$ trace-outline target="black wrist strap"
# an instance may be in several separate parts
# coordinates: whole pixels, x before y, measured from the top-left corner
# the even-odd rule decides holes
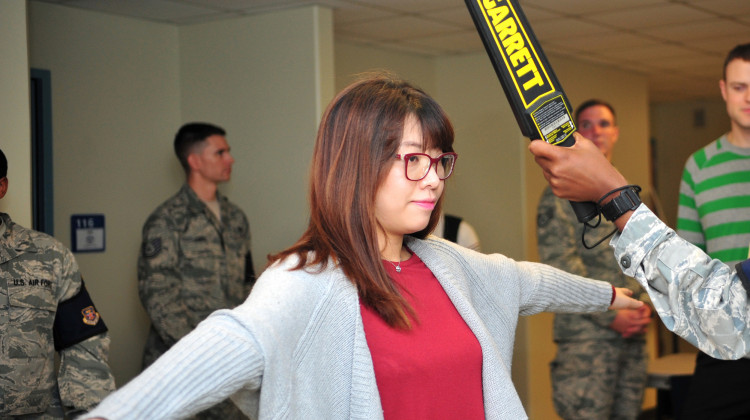
[[[594,229],[598,227],[601,221],[602,214],[608,221],[614,221],[628,211],[636,209],[641,203],[639,195],[641,187],[637,185],[628,185],[620,187],[608,192],[599,199],[596,204],[597,208],[600,212],[598,221],[593,225],[588,222],[584,223],[581,240],[583,245],[586,249],[592,249],[600,244],[605,240],[615,234],[619,230],[615,228],[608,234],[592,245],[588,244],[585,239],[588,228]],[[619,192],[619,195],[603,206],[600,204],[611,195]]]
[[[602,215],[609,221],[613,221],[617,219],[627,212],[635,209],[642,203],[639,194],[641,188],[636,185],[627,185],[622,187],[612,190],[599,199],[597,204],[600,206]],[[611,195],[618,192],[620,193],[606,204],[601,205],[601,202]]]

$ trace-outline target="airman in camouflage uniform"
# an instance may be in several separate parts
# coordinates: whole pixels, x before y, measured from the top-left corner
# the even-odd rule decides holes
[[[149,365],[182,337],[215,310],[237,306],[247,297],[251,283],[246,272],[246,260],[249,254],[249,225],[243,211],[219,194],[222,222],[218,222],[211,212],[197,197],[188,185],[184,185],[178,193],[156,209],[148,219],[143,230],[143,247],[138,264],[139,287],[140,297],[152,321],[144,358],[144,367]]]
[[[556,314],[554,321],[554,339],[558,345],[556,357],[551,364],[551,374],[554,404],[559,415],[566,420],[636,419],[640,412],[646,379],[647,359],[643,332],[650,321],[650,308],[644,304],[641,310],[610,311],[597,314]],[[539,253],[542,262],[575,274],[608,282],[617,287],[625,287],[637,292],[634,297],[639,299],[642,291],[637,282],[623,275],[605,246],[587,249],[582,242],[583,224],[578,221],[569,203],[554,196],[548,187],[544,192],[538,207],[537,231]],[[619,135],[614,108],[609,104],[596,98],[581,104],[576,111],[575,118],[580,134],[592,140],[602,154],[610,161]],[[597,229],[587,229],[585,241],[591,247],[615,230],[615,226],[603,219]]]
[[[624,274],[635,278],[647,291],[655,309],[659,314],[666,327],[712,357],[724,359],[737,359],[750,353],[750,260],[741,261],[734,269],[718,260],[710,258],[704,251],[680,237],[668,227],[645,205],[640,205],[633,213],[626,213],[615,221],[623,231],[614,235],[610,242],[615,258]],[[626,185],[627,181],[602,155],[590,141],[577,136],[575,148],[561,148],[540,141],[530,142],[529,149],[544,172],[545,177],[560,197],[576,201],[595,201],[610,189]]]
[[[558,346],[557,354],[551,365],[554,405],[559,415],[565,419],[635,419],[639,413],[645,386],[647,361],[644,336],[639,333],[626,338],[610,327],[615,319],[618,311],[608,311],[603,313],[581,314],[554,314],[554,339]],[[538,207],[537,233],[540,258],[542,262],[575,274],[608,282],[617,287],[624,287],[634,291],[634,298],[648,301],[648,296],[643,292],[637,281],[622,274],[608,249],[603,245],[587,251],[581,242],[583,224],[579,223],[569,202],[556,198],[548,187],[544,192]],[[587,244],[591,245],[614,230],[614,225],[602,219],[602,223],[596,230],[588,229],[586,235]]]
[[[103,322],[85,290],[82,279],[72,253],[58,241],[46,234],[25,228],[14,223],[8,214],[0,213],[0,419],[59,419],[90,410],[115,388],[114,378],[107,363],[110,340]],[[7,190],[7,161],[0,150],[0,199]],[[55,350],[60,354],[59,371],[55,371]]]
[[[248,220],[242,210],[220,194],[216,188],[217,183],[228,180],[233,162],[222,129],[208,124],[194,123],[183,126],[175,139],[175,150],[186,168],[188,181],[176,194],[158,207],[149,217],[143,227],[141,252],[138,260],[139,296],[152,321],[143,356],[143,368],[147,367],[215,310],[235,307],[245,300],[255,279],[250,252],[250,233]],[[245,418],[230,400],[225,401],[195,417],[205,419],[222,419]],[[218,208],[218,216],[199,195],[197,191],[210,191]],[[193,147],[177,145],[187,133],[193,137]]]

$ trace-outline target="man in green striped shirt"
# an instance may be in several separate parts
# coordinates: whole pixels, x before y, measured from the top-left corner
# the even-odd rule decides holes
[[[736,46],[729,54],[724,65],[724,75],[719,84],[731,123],[730,131],[689,157],[685,165],[680,190],[677,229],[679,235],[703,249],[712,257],[732,266],[748,258],[748,246],[750,242],[750,44]],[[682,419],[705,419],[750,418],[750,362],[747,358],[734,361],[720,361],[700,352],[697,359],[696,367]]]

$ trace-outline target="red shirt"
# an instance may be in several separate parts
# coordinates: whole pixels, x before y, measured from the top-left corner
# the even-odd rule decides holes
[[[377,384],[385,420],[444,419],[484,419],[484,412],[482,388],[482,351],[477,339],[461,317],[434,275],[414,253],[407,261],[401,262],[401,272],[397,273],[393,265],[383,260],[384,266],[416,313],[418,321],[412,318],[412,329],[407,331],[395,329],[389,326],[372,310],[360,305],[367,342],[372,356]]]

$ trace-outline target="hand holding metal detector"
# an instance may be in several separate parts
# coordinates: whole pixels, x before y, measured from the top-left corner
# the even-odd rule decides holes
[[[542,139],[551,144],[569,147],[575,143],[573,135],[576,129],[570,110],[571,106],[543,52],[522,10],[516,0],[465,0],[468,8],[518,123],[522,134],[531,139]],[[571,202],[578,220],[584,224],[600,213],[594,202]]]

